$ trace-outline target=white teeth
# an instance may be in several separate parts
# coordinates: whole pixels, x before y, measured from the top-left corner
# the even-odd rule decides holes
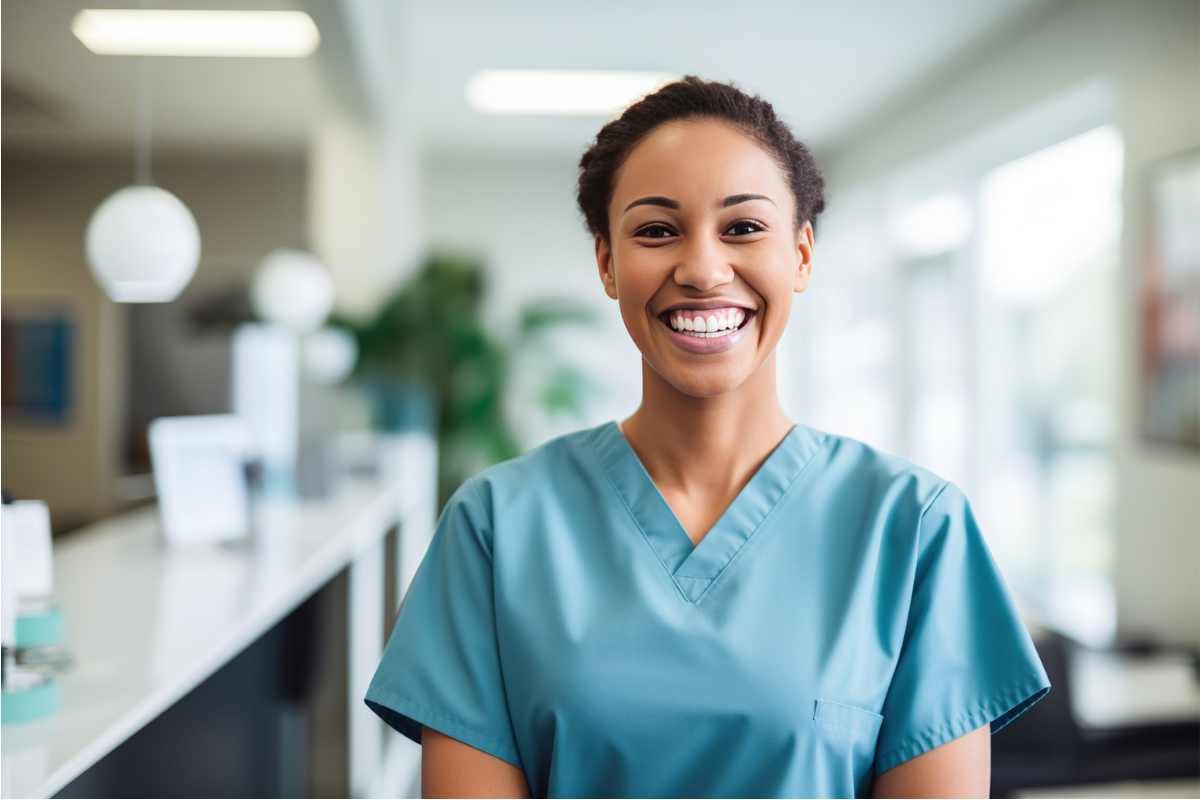
[[[746,319],[748,315],[743,309],[736,308],[722,310],[706,316],[702,315],[693,316],[688,312],[683,311],[669,315],[668,323],[673,330],[690,333],[699,338],[713,338],[727,335],[737,329]]]
[[[718,338],[729,335],[734,331],[730,330],[722,330],[722,331],[699,333],[692,333],[691,336],[702,338]]]

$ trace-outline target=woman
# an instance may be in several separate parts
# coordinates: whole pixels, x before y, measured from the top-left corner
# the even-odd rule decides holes
[[[568,434],[472,477],[450,499],[409,591],[365,700],[387,723],[423,746],[422,792],[427,796],[987,796],[990,777],[990,737],[1050,691],[1049,681],[960,489],[929,471],[856,441],[789,421],[777,398],[775,348],[789,319],[792,296],[805,290],[812,271],[813,223],[824,205],[822,178],[811,156],[765,102],[734,87],[689,76],[640,100],[603,128],[581,161],[577,196],[594,242],[600,280],[643,357],[643,401],[629,418]]]

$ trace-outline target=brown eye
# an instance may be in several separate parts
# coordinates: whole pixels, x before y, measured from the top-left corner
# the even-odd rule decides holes
[[[758,232],[764,230],[761,226],[754,222],[745,220],[734,223],[728,230],[744,226],[750,226],[751,230],[748,233]]]
[[[671,230],[662,224],[652,224],[638,230],[634,235],[637,236],[644,236],[648,238],[665,238],[662,236],[652,235],[647,232],[657,230],[666,231],[669,236]]]

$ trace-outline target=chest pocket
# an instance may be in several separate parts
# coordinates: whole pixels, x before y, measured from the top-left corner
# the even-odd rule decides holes
[[[884,716],[871,710],[826,699],[818,699],[815,704],[814,719],[817,726],[823,733],[835,738],[846,738],[869,745],[873,750]]]
[[[819,755],[827,773],[837,781],[843,794],[849,795],[849,787],[853,787],[853,797],[870,796],[874,774],[874,765],[876,745],[884,716],[868,709],[827,699],[816,699],[813,715],[813,723]]]

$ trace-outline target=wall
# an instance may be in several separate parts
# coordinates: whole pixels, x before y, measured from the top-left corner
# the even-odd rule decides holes
[[[827,161],[831,202],[854,186],[922,158],[998,124],[1032,106],[1101,78],[1112,90],[1114,120],[1125,139],[1125,167],[1120,296],[1126,299],[1121,309],[1120,422],[1115,448],[1118,472],[1116,570],[1119,630],[1125,634],[1148,628],[1172,640],[1200,645],[1200,583],[1194,577],[1200,554],[1200,458],[1149,446],[1139,440],[1136,360],[1140,257],[1145,243],[1145,177],[1154,161],[1200,145],[1200,4],[1190,0],[1137,3],[1107,1],[1054,3],[1023,32],[941,75],[847,137]]]
[[[78,325],[74,363],[76,371],[71,421],[61,429],[38,428],[3,420],[3,484],[17,496],[47,500],[56,532],[111,513],[122,504],[115,485],[126,461],[126,422],[164,413],[201,413],[226,410],[228,343],[223,335],[193,335],[184,313],[192,303],[241,287],[261,258],[275,246],[306,246],[306,168],[303,155],[155,153],[154,182],[178,195],[194,213],[202,235],[201,260],[195,277],[175,303],[128,306],[111,303],[93,280],[83,256],[84,232],[92,211],[109,194],[132,180],[132,160],[126,153],[24,157],[6,152],[3,164],[3,301],[5,313],[32,304],[63,301],[75,309]]]
[[[416,194],[418,165],[406,126],[387,116],[372,123],[340,107],[336,101],[327,98],[310,140],[309,157],[311,176],[307,201],[308,224],[315,252],[330,269],[335,285],[337,311],[361,318],[373,313],[386,294],[412,271],[423,249],[424,232],[419,225]]]
[[[478,254],[485,262],[488,282],[487,321],[502,337],[523,303],[546,297],[565,298],[594,309],[600,320],[597,328],[562,329],[554,338],[555,352],[566,361],[583,365],[603,382],[589,398],[583,420],[552,418],[540,415],[533,400],[534,388],[525,385],[526,372],[518,371],[509,417],[525,445],[534,445],[557,433],[627,415],[636,408],[640,397],[641,357],[625,330],[615,303],[605,295],[598,275],[591,237],[586,233],[574,200],[577,156],[513,157],[463,157],[433,154],[423,159],[420,199],[423,225],[430,248],[446,247]]]

